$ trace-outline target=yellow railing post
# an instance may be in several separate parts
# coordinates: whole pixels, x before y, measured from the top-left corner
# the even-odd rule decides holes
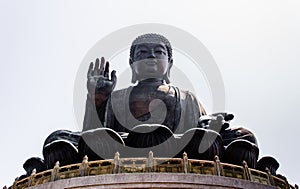
[[[152,172],[153,170],[153,152],[151,151],[149,151],[147,162],[147,170],[148,172]]]
[[[16,177],[13,184],[12,189],[17,189],[17,183],[19,179],[19,177]]]
[[[33,181],[36,173],[36,169],[33,169],[31,174],[29,178],[28,185],[28,187],[33,185]]]
[[[219,176],[223,175],[221,173],[221,166],[219,158],[216,154],[214,159],[215,159],[216,168],[216,172],[218,176]]]
[[[118,174],[120,171],[120,156],[119,152],[117,152],[115,153],[114,162],[114,169],[113,173],[116,174]]]
[[[51,181],[54,181],[58,179],[58,172],[60,168],[59,165],[59,161],[56,162],[51,174]]]
[[[186,152],[184,152],[183,155],[183,171],[184,173],[188,173],[188,157]]]
[[[80,166],[80,176],[86,176],[87,175],[88,163],[88,159],[87,155],[85,155],[82,162]]]
[[[248,166],[246,161],[243,161],[243,165],[245,173],[247,180],[252,181],[251,173]]]
[[[266,172],[268,176],[269,183],[270,185],[275,186],[275,183],[273,178],[271,174],[269,169],[267,168],[266,167]]]

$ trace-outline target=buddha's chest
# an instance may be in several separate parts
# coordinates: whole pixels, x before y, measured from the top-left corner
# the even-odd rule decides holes
[[[133,89],[130,94],[129,99],[130,110],[131,112],[136,118],[149,114],[149,112],[159,109],[166,108],[167,112],[167,113],[171,113],[175,111],[176,101],[176,96],[175,92],[172,88],[168,87],[162,87],[160,88],[133,88]]]

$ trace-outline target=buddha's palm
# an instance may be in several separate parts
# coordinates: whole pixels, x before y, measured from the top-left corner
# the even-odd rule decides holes
[[[116,71],[112,71],[111,74],[111,79],[109,79],[109,62],[105,62],[105,60],[102,56],[101,61],[100,65],[99,63],[99,59],[96,59],[95,63],[95,67],[92,61],[90,65],[87,76],[88,81],[87,82],[87,87],[89,95],[99,97],[102,99],[100,100],[106,100],[113,90],[115,86],[117,79],[116,75]]]

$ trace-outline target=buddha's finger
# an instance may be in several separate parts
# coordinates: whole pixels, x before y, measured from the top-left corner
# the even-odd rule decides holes
[[[94,75],[98,75],[99,73],[99,59],[97,58],[95,62],[94,73]]]
[[[108,77],[109,75],[109,62],[107,61],[105,65],[104,76],[104,77]]]
[[[116,72],[114,69],[111,73],[111,81],[115,84],[117,80],[116,73]]]
[[[104,57],[101,57],[101,62],[99,72],[100,70],[100,75],[103,75],[104,73],[104,67],[105,61]]]
[[[88,78],[92,76],[93,72],[93,62],[91,62],[89,66],[89,67],[87,75]]]

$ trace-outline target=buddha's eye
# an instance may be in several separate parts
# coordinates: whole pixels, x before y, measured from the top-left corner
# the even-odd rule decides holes
[[[156,50],[155,53],[156,54],[162,55],[166,55],[166,52],[162,50]]]
[[[136,54],[136,56],[139,56],[144,54],[148,52],[145,50],[139,50]]]

